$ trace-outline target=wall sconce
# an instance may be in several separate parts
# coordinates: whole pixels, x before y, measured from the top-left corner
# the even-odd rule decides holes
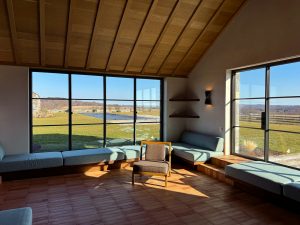
[[[208,105],[212,105],[211,94],[212,96],[212,90],[206,90],[205,93],[205,104]]]

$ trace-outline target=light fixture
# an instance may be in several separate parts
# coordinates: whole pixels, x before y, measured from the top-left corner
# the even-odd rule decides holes
[[[205,93],[205,104],[208,105],[212,105],[211,94],[212,96],[212,90],[206,90]]]

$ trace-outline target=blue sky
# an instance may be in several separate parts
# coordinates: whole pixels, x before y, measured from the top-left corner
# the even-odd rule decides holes
[[[293,63],[276,66],[271,67],[270,72],[270,97],[287,96],[300,96],[300,62],[296,62],[298,63]],[[240,98],[259,97],[265,97],[265,69],[256,69],[254,70],[245,71],[240,73]],[[300,99],[285,99],[279,100],[272,100],[273,104],[284,105],[295,104],[300,105]]]
[[[44,73],[34,72],[32,78],[32,83],[33,92],[37,93],[41,97],[47,98],[51,97],[68,98],[68,74],[48,73]],[[103,77],[99,76],[72,75],[72,98],[83,99],[103,99]],[[107,77],[107,99],[116,99],[133,100],[134,93],[133,92],[134,83],[134,79],[130,78],[110,77]],[[137,99],[140,100],[144,99],[149,100],[160,100],[160,80],[137,79]]]

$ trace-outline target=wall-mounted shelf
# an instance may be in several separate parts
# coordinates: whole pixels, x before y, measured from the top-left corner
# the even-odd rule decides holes
[[[196,115],[182,114],[172,114],[168,117],[173,118],[200,118],[200,116]]]
[[[200,99],[198,98],[183,98],[179,97],[177,98],[170,98],[169,101],[200,101]]]

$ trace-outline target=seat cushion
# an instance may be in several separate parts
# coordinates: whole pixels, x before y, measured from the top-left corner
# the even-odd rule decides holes
[[[119,147],[120,150],[124,152],[125,156],[126,161],[127,160],[134,159],[139,159],[140,157],[140,152],[141,146],[139,145],[130,145],[126,146],[123,146]],[[143,150],[143,156],[145,152]]]
[[[104,148],[101,148],[97,149],[90,149],[78,150],[68,151],[62,152],[63,159],[64,161],[64,165],[68,166],[77,165],[93,164],[94,163],[107,162],[111,160],[115,159],[122,156],[115,151],[112,151],[112,149]]]
[[[5,152],[3,147],[0,143],[0,160],[2,160],[4,158],[5,154]]]
[[[26,208],[21,208],[6,210],[0,211],[0,224],[3,225],[32,225],[32,209],[28,207],[24,207]]]
[[[300,170],[291,169],[286,167],[273,164],[265,162],[257,161],[250,161],[250,162],[228,165],[225,169],[225,174],[229,176],[242,181],[258,187],[276,194],[282,194],[283,185],[289,183],[296,181],[300,181]]]
[[[62,155],[60,152],[46,152],[42,153],[23,154],[13,155],[6,155],[0,163],[0,173],[7,172],[21,171],[25,170],[40,169],[45,168],[58,167],[63,166],[63,162]]]
[[[300,202],[300,182],[292,182],[294,183],[289,183],[284,185],[283,188],[283,195],[289,198],[297,201]]]
[[[108,148],[104,148],[106,149],[111,152],[110,153],[110,154],[108,158],[107,157],[108,161],[113,161],[124,160],[125,158],[125,153],[117,147],[106,147]]]
[[[208,135],[190,131],[184,131],[181,137],[180,142],[182,142],[186,144],[188,144],[199,147],[202,149],[204,149],[214,151],[223,152],[224,143],[224,139],[220,137],[216,137],[211,135]]]
[[[183,143],[173,143],[172,146],[174,154],[175,155],[186,160],[194,163],[197,162],[204,162],[208,160],[212,157],[219,156],[223,155],[223,152],[217,152],[205,149],[202,149],[196,146],[191,145]]]
[[[166,150],[165,145],[161,144],[147,144],[146,152],[145,155],[145,159],[151,161],[164,161],[166,156]]]
[[[140,160],[142,161],[134,162],[133,167],[133,171],[137,173],[141,172],[145,172],[160,173],[167,174],[169,166],[170,165],[166,162],[162,162],[150,161]]]

